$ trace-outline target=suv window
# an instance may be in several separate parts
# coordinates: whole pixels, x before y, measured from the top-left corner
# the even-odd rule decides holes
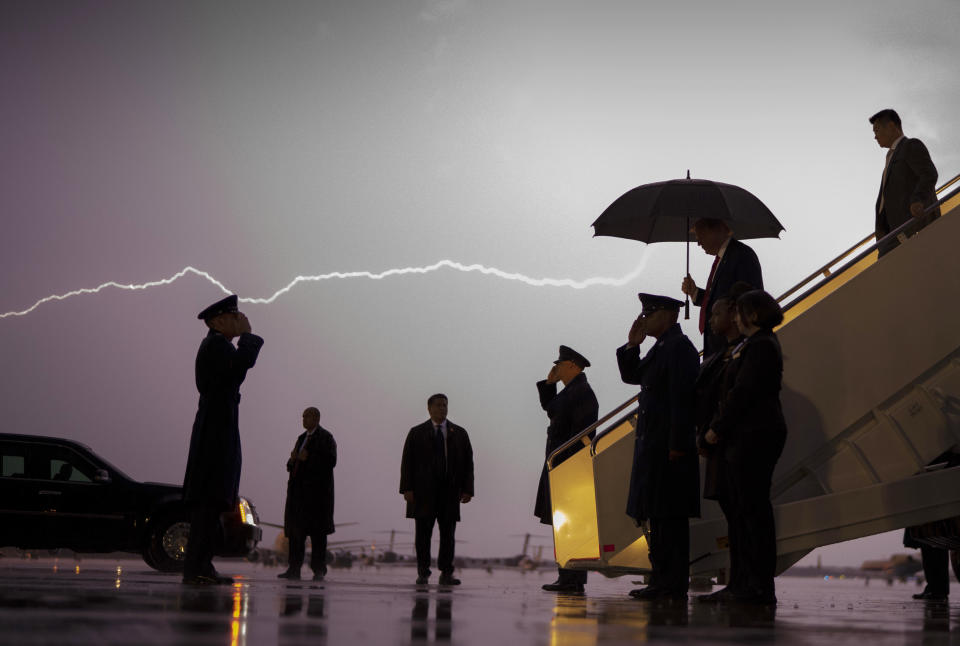
[[[2,456],[2,467],[0,467],[0,476],[5,477],[23,477],[25,468],[25,459],[24,455],[9,454],[5,449]]]
[[[39,478],[60,481],[83,482],[93,482],[97,470],[85,458],[69,448],[55,445],[35,445],[32,451],[32,461]]]

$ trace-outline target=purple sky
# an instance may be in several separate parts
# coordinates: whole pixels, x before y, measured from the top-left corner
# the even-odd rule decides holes
[[[780,241],[756,242],[769,290],[777,294],[871,230],[873,204],[884,158],[865,119],[883,106],[899,109],[907,134],[925,139],[944,180],[960,171],[960,136],[955,126],[958,11],[955,2],[745,3],[690,3],[484,2],[452,1],[383,3],[7,2],[0,5],[0,141],[3,147],[0,313],[26,309],[45,296],[108,282],[139,283],[169,277],[188,265],[207,271],[243,297],[268,297],[298,275],[430,265],[445,258],[544,278],[624,277],[645,261],[640,277],[621,287],[546,287],[449,269],[376,281],[360,278],[301,284],[271,304],[244,307],[266,345],[244,388],[240,419],[245,458],[242,491],[254,500],[265,520],[281,520],[287,459],[305,406],[317,405],[339,444],[337,522],[357,521],[334,537],[376,539],[378,530],[411,529],[398,494],[399,454],[407,429],[426,418],[426,396],[440,390],[450,395],[450,418],[469,430],[477,457],[477,499],[464,509],[462,552],[479,556],[517,553],[524,531],[549,536],[531,515],[546,425],[533,384],[545,375],[561,342],[591,358],[589,374],[604,410],[634,394],[617,376],[614,354],[637,311],[636,291],[679,293],[683,248],[591,238],[590,222],[615,198],[634,185],[691,174],[746,186],[764,201],[787,228]],[[181,482],[196,399],[192,362],[204,330],[194,314],[222,293],[205,279],[191,274],[169,285],[140,291],[107,290],[41,306],[26,316],[0,318],[1,412],[9,431],[59,435],[83,441],[138,479]],[[899,550],[895,535],[819,550],[826,563],[856,563]],[[691,271],[702,283],[711,261],[695,249]]]

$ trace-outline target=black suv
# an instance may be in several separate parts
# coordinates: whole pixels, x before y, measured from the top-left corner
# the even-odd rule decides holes
[[[189,529],[188,515],[183,504],[181,486],[134,481],[82,444],[59,438],[0,433],[0,546],[13,546],[25,549],[68,548],[78,552],[132,552],[141,554],[146,563],[157,570],[173,572],[182,570]],[[217,554],[221,556],[245,556],[254,550],[262,535],[253,504],[241,497],[238,508],[222,515],[223,535]]]

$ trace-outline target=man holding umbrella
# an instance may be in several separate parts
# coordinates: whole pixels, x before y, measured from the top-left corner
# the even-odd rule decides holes
[[[689,518],[699,516],[699,461],[695,444],[695,429],[693,411],[693,392],[699,364],[697,352],[677,322],[681,301],[669,297],[641,293],[642,311],[630,329],[627,343],[616,350],[622,381],[643,387],[639,396],[635,446],[626,513],[639,524],[649,520],[649,554],[652,570],[649,587],[631,591],[629,595],[642,600],[686,600],[689,582]],[[641,357],[639,347],[648,335],[658,340],[646,355]]]
[[[766,206],[750,192],[737,186],[709,180],[690,178],[689,170],[686,178],[645,184],[629,190],[614,201],[593,224],[596,236],[609,236],[637,240],[648,244],[659,242],[686,242],[686,276],[682,288],[701,308],[700,329],[705,335],[704,355],[708,355],[725,346],[723,338],[713,334],[708,325],[710,309],[715,301],[725,296],[735,282],[742,281],[762,289],[762,275],[756,254],[739,240],[778,237],[783,227]],[[689,273],[689,246],[691,231],[695,233],[698,243],[707,254],[715,256],[714,264],[704,289],[698,288]],[[690,318],[688,302],[685,318]]]
[[[729,227],[723,220],[712,218],[701,218],[695,221],[693,229],[699,246],[709,255],[715,256],[705,287],[700,289],[689,274],[682,281],[681,290],[689,296],[695,305],[700,307],[699,330],[704,336],[704,358],[727,346],[725,340],[721,335],[716,335],[710,326],[710,312],[715,302],[725,297],[734,283],[742,281],[759,289],[763,288],[762,273],[757,255],[750,247],[735,239]]]

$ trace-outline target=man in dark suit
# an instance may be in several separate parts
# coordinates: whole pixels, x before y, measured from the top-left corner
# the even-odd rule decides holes
[[[237,295],[232,295],[203,310],[197,317],[204,321],[209,330],[198,351],[195,364],[195,378],[200,397],[192,432],[183,488],[183,497],[190,514],[190,533],[185,558],[183,582],[190,584],[232,584],[232,579],[218,575],[212,562],[220,530],[220,513],[236,508],[241,470],[241,451],[238,421],[239,390],[248,370],[254,366],[263,342],[262,338],[251,333],[251,327],[245,315],[237,310]],[[232,342],[234,337],[240,337],[235,348]]]
[[[404,445],[401,467],[400,491],[406,502],[406,517],[415,519],[416,534],[415,541],[418,569],[417,585],[427,584],[430,573],[430,546],[435,522],[439,530],[439,546],[437,564],[441,574],[438,582],[442,585],[459,585],[461,581],[453,577],[455,533],[456,524],[460,519],[460,504],[469,502],[474,494],[474,471],[472,447],[466,430],[447,419],[448,400],[445,394],[434,394],[428,400],[429,420],[410,429]]]
[[[693,395],[699,362],[696,350],[677,323],[681,301],[664,296],[639,294],[643,309],[628,333],[628,342],[617,350],[618,364],[623,382],[643,386],[639,396],[635,447],[626,513],[639,525],[649,519],[649,554],[652,570],[649,587],[631,591],[629,595],[640,599],[686,600],[689,581],[689,518],[699,516],[699,463],[695,442]],[[648,335],[658,340],[646,355],[641,357],[639,347]]]
[[[585,357],[567,346],[561,344],[558,357],[545,380],[536,383],[542,408],[546,411],[550,421],[547,431],[545,458],[598,419],[598,402],[583,370],[591,365]],[[558,567],[559,573],[557,581],[541,586],[545,591],[582,593],[587,575],[585,570],[564,569]],[[552,525],[552,514],[547,467],[544,463],[540,478],[534,513],[543,524]],[[559,463],[584,446],[579,443],[564,452],[554,463]],[[564,387],[561,393],[557,393],[557,381],[563,381]],[[589,435],[591,439],[595,435],[593,431]]]
[[[732,237],[732,232],[724,221],[712,218],[701,218],[694,223],[694,230],[698,245],[709,255],[716,256],[705,286],[702,290],[689,275],[684,278],[681,288],[700,309],[699,329],[704,335],[704,358],[725,347],[726,342],[722,335],[717,334],[710,328],[709,315],[713,304],[719,299],[725,297],[734,283],[741,281],[751,285],[756,289],[762,289],[763,283],[761,267],[756,254],[751,248]]]
[[[885,109],[870,117],[876,141],[882,148],[889,148],[876,204],[875,236],[878,243],[878,252],[881,257],[900,244],[898,238],[879,243],[882,238],[908,221],[917,220],[916,231],[926,226],[940,215],[939,209],[933,209],[929,214],[923,211],[937,201],[935,190],[938,173],[923,142],[919,140],[905,137],[898,114],[893,109]]]
[[[326,573],[327,535],[334,533],[335,529],[333,518],[334,504],[334,483],[333,472],[337,459],[337,445],[331,433],[319,425],[320,411],[315,407],[309,407],[303,411],[303,426],[306,431],[299,435],[286,465],[289,474],[284,517],[284,531],[289,541],[289,554],[288,569],[277,577],[293,580],[300,580],[300,571],[304,560],[306,537],[310,537],[312,546],[311,565],[314,581],[322,581]]]

